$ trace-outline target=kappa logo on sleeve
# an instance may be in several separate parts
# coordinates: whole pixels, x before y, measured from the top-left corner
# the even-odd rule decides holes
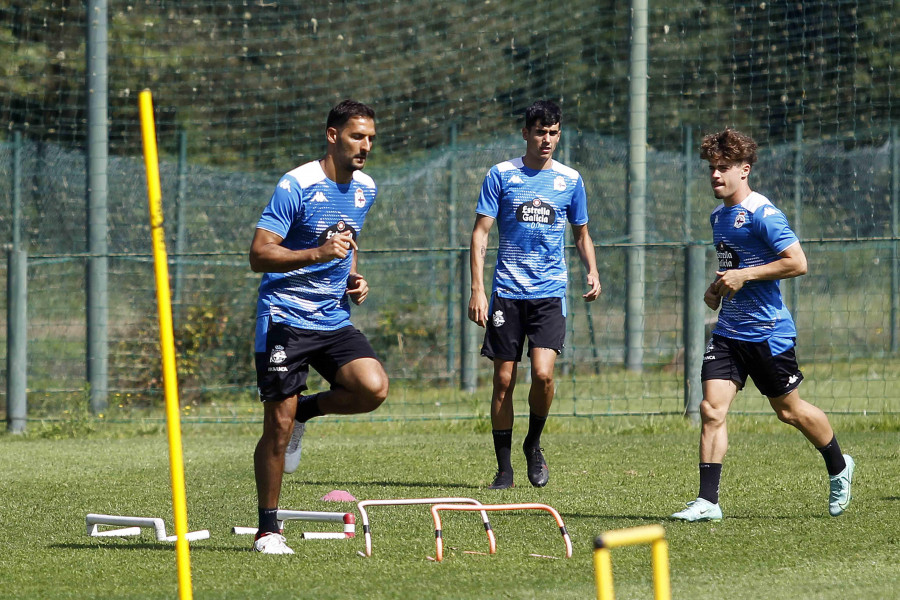
[[[286,178],[284,178],[279,182],[278,187],[279,187],[287,191],[291,191],[291,186],[290,181]]]

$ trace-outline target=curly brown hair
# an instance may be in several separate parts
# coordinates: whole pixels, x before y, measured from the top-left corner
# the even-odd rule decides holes
[[[757,161],[757,144],[752,138],[733,129],[727,128],[722,131],[705,136],[700,147],[700,159],[711,161],[725,161],[731,163],[746,163],[752,165]]]

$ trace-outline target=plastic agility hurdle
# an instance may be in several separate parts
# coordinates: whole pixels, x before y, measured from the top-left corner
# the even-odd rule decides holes
[[[342,532],[303,532],[302,539],[347,539],[355,537],[355,517],[352,513],[334,512],[288,510],[279,509],[276,516],[279,529],[283,530],[285,521],[294,520],[321,522],[337,522],[345,524]],[[254,527],[236,527],[232,527],[232,533],[242,535],[251,534],[255,535],[258,529]]]
[[[618,547],[642,544],[650,544],[654,586],[654,596],[656,600],[671,600],[671,594],[668,549],[668,545],[665,539],[665,529],[660,524],[608,531],[596,537],[594,542],[595,548],[593,558],[596,580],[598,600],[615,600],[610,549]]]
[[[542,510],[550,513],[555,519],[563,538],[566,549],[566,558],[572,558],[572,544],[564,523],[558,512],[548,505],[535,503],[520,503],[518,504],[507,504],[471,506],[455,504],[435,504],[431,509],[435,525],[436,553],[436,561],[443,561],[443,547],[442,526],[439,513],[441,510],[460,511],[500,511],[523,510]]]
[[[87,515],[85,519],[87,534],[93,537],[123,537],[140,535],[143,528],[154,528],[157,541],[177,542],[177,535],[167,535],[163,519],[142,517],[108,515],[91,513]],[[189,532],[185,535],[186,541],[194,541],[204,539],[208,539],[210,535],[207,529],[193,532]],[[99,530],[100,525],[120,526],[120,528],[109,530]]]
[[[444,498],[422,498],[400,499],[365,500],[358,502],[357,506],[361,515],[365,544],[365,555],[369,558],[372,554],[372,545],[370,524],[366,507],[375,506],[411,505],[432,504],[469,504],[482,507],[482,503],[474,499],[457,497],[446,497]],[[496,550],[496,541],[486,511],[480,510],[482,521],[488,537],[490,553],[494,554]]]

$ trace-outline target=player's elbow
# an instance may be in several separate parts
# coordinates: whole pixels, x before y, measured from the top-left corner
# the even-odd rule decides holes
[[[795,276],[802,276],[808,273],[808,262],[805,255],[801,255],[797,260],[794,268]]]

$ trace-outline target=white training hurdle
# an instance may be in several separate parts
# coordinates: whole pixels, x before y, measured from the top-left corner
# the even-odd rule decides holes
[[[470,504],[476,506],[482,506],[481,502],[471,498],[455,497],[447,497],[443,498],[415,498],[397,499],[365,500],[358,502],[357,506],[360,511],[365,541],[365,555],[369,558],[372,554],[372,548],[371,531],[366,507],[375,506],[438,504]],[[480,511],[489,542],[490,554],[496,553],[496,542],[486,511]]]
[[[293,520],[320,522],[335,522],[344,523],[343,532],[303,532],[301,538],[306,539],[346,539],[355,537],[355,516],[351,513],[291,510],[279,509],[276,516],[279,529],[283,529],[286,521]],[[232,528],[232,534],[245,535],[255,535],[259,529],[252,527],[240,527],[236,526]]]
[[[93,537],[123,537],[140,535],[143,528],[154,528],[157,541],[173,542],[177,541],[177,535],[167,535],[163,519],[156,518],[95,514],[88,514],[85,519],[87,534]],[[208,539],[210,535],[208,529],[188,533],[184,537],[189,541]],[[117,526],[120,528],[108,530],[100,530],[99,525]]]

